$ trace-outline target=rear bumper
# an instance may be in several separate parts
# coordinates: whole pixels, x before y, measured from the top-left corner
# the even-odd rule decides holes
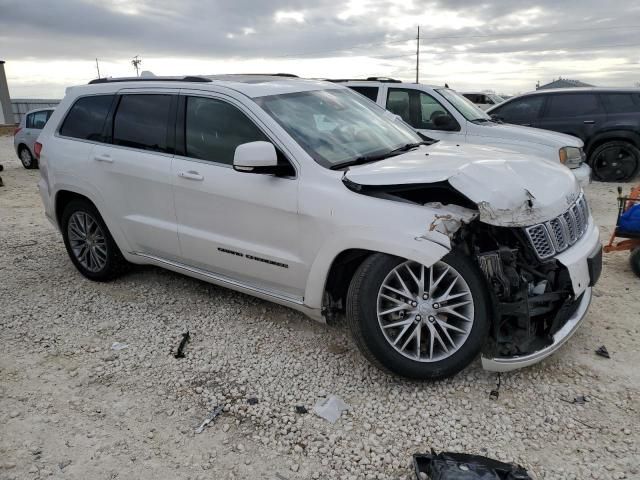
[[[565,324],[553,337],[553,341],[548,347],[527,355],[508,357],[487,358],[482,356],[482,365],[485,370],[497,372],[506,372],[530,366],[539,362],[555,353],[559,349],[568,341],[578,328],[584,319],[588,310],[592,296],[592,288],[590,287],[585,290],[578,307],[573,315],[567,320]]]
[[[592,171],[590,166],[584,161],[580,166],[570,170],[574,175],[578,181],[581,187],[584,188],[590,184],[592,179]]]

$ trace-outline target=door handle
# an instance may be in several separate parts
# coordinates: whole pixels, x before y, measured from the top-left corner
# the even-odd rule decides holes
[[[190,180],[203,181],[204,177],[196,171],[189,171],[185,172],[179,172],[178,175],[179,177]]]
[[[113,160],[109,154],[103,154],[101,155],[96,155],[94,156],[94,160],[102,162],[111,163],[113,163]]]
[[[586,120],[582,123],[587,124],[595,124],[595,121],[593,120]]]

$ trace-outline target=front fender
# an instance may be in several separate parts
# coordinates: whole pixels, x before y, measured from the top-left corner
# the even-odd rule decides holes
[[[450,250],[449,237],[435,231],[411,236],[387,229],[358,227],[358,228],[343,228],[338,235],[334,235],[322,246],[311,267],[305,290],[304,302],[306,306],[315,309],[320,309],[328,275],[334,260],[340,253],[350,249],[368,250],[378,253],[383,253],[400,257],[415,261],[426,266],[431,266],[446,255]]]

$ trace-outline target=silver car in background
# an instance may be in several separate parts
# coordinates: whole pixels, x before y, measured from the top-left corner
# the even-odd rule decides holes
[[[25,169],[31,169],[38,168],[38,164],[37,157],[34,151],[34,145],[41,131],[46,124],[54,110],[53,108],[46,108],[33,110],[24,115],[20,123],[14,132],[14,146],[17,154]]]

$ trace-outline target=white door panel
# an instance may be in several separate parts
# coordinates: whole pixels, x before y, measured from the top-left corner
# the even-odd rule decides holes
[[[179,238],[184,263],[270,289],[296,296],[302,296],[307,269],[300,257],[297,203],[298,180],[267,175],[237,172],[229,166],[203,161],[175,157],[172,170],[176,211],[179,222]]]
[[[112,215],[115,215],[133,249],[137,252],[151,254],[174,260],[179,257],[177,225],[173,200],[171,172],[172,155],[155,152],[149,152],[106,145],[95,145],[89,156],[90,168],[94,177],[93,182],[103,198],[108,200]]]

